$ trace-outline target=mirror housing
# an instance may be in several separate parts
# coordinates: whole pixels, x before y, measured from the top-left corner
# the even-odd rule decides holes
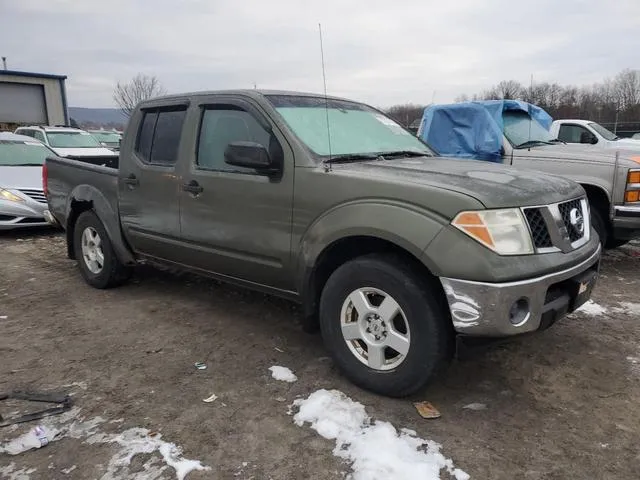
[[[267,149],[262,145],[258,143],[246,141],[237,141],[227,145],[224,153],[225,163],[235,166],[255,169],[257,172],[272,175],[278,173],[279,169],[272,159]]]

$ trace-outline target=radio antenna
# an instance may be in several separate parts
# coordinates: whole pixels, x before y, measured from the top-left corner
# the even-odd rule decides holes
[[[531,136],[532,122],[533,120],[531,116],[531,112],[529,111],[528,110],[529,118],[529,132],[528,139],[529,143],[531,140]],[[531,74],[530,87],[530,97],[529,99],[531,103],[533,100],[533,74]]]
[[[331,138],[329,118],[329,113],[327,91],[326,78],[324,57],[323,42],[321,23],[318,24],[319,30],[319,35],[321,55],[322,70],[324,91],[326,121],[328,140],[329,161],[332,157]],[[330,165],[327,169],[327,164],[325,164],[325,170],[330,170]]]

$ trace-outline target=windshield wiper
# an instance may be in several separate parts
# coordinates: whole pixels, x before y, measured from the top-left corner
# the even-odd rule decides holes
[[[24,163],[22,164],[16,164],[4,165],[0,165],[1,166],[15,166],[19,167],[28,166],[42,166],[42,164],[34,163]]]
[[[519,149],[537,145],[554,145],[552,144],[554,143],[545,141],[537,140],[531,140],[524,142],[515,147]]]
[[[412,150],[397,150],[399,151],[381,152],[380,151],[379,156],[385,159],[389,158],[408,157],[419,157],[432,156],[428,153],[424,152],[419,152]]]
[[[381,155],[375,154],[359,154],[346,154],[333,156],[323,161],[328,164],[337,163],[345,163],[363,161],[379,160],[383,159]]]
[[[560,138],[556,138],[549,141],[552,143],[561,143],[566,145],[568,143],[564,141],[559,139]]]

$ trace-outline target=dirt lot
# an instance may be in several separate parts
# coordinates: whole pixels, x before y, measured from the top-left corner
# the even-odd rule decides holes
[[[640,249],[624,247],[606,255],[595,299],[607,312],[578,313],[543,333],[455,362],[443,380],[410,399],[396,400],[379,397],[357,389],[341,377],[325,354],[320,337],[303,333],[298,326],[299,312],[293,304],[205,280],[143,268],[128,286],[103,292],[85,286],[73,262],[66,259],[63,238],[52,233],[0,234],[0,391],[25,389],[73,391],[77,408],[64,417],[50,417],[50,422],[66,423],[67,435],[44,448],[13,456],[0,453],[0,479],[176,478],[173,468],[158,469],[160,455],[140,448],[129,466],[123,466],[119,433],[138,426],[162,434],[162,439],[180,446],[186,458],[199,460],[211,470],[190,472],[188,479],[323,479],[344,478],[351,466],[333,455],[334,442],[322,438],[307,426],[297,427],[286,411],[293,400],[322,388],[338,389],[365,406],[372,417],[416,430],[419,436],[442,444],[441,452],[474,479],[640,479],[640,331],[637,275],[640,271]],[[412,401],[429,400],[441,410],[442,418],[428,421],[417,416]],[[274,380],[267,369],[274,364],[291,368],[300,379],[293,384]],[[0,443],[27,431],[30,425],[0,429]],[[484,411],[461,408],[469,403],[484,403]],[[219,398],[210,404],[201,401],[214,392]],[[207,370],[194,369],[194,362],[206,362]],[[0,413],[10,412],[6,402],[0,402]]]

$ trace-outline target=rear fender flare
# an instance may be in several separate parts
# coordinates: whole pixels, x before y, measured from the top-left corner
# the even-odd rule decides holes
[[[77,216],[74,212],[74,202],[86,202],[90,204],[92,209],[100,219],[103,224],[111,242],[115,252],[121,262],[128,265],[136,264],[135,257],[125,241],[121,228],[119,218],[119,213],[113,209],[110,203],[104,195],[96,188],[86,184],[76,186],[68,197],[68,201],[66,206],[67,230],[67,235],[73,236],[73,226],[71,222],[75,223]]]

